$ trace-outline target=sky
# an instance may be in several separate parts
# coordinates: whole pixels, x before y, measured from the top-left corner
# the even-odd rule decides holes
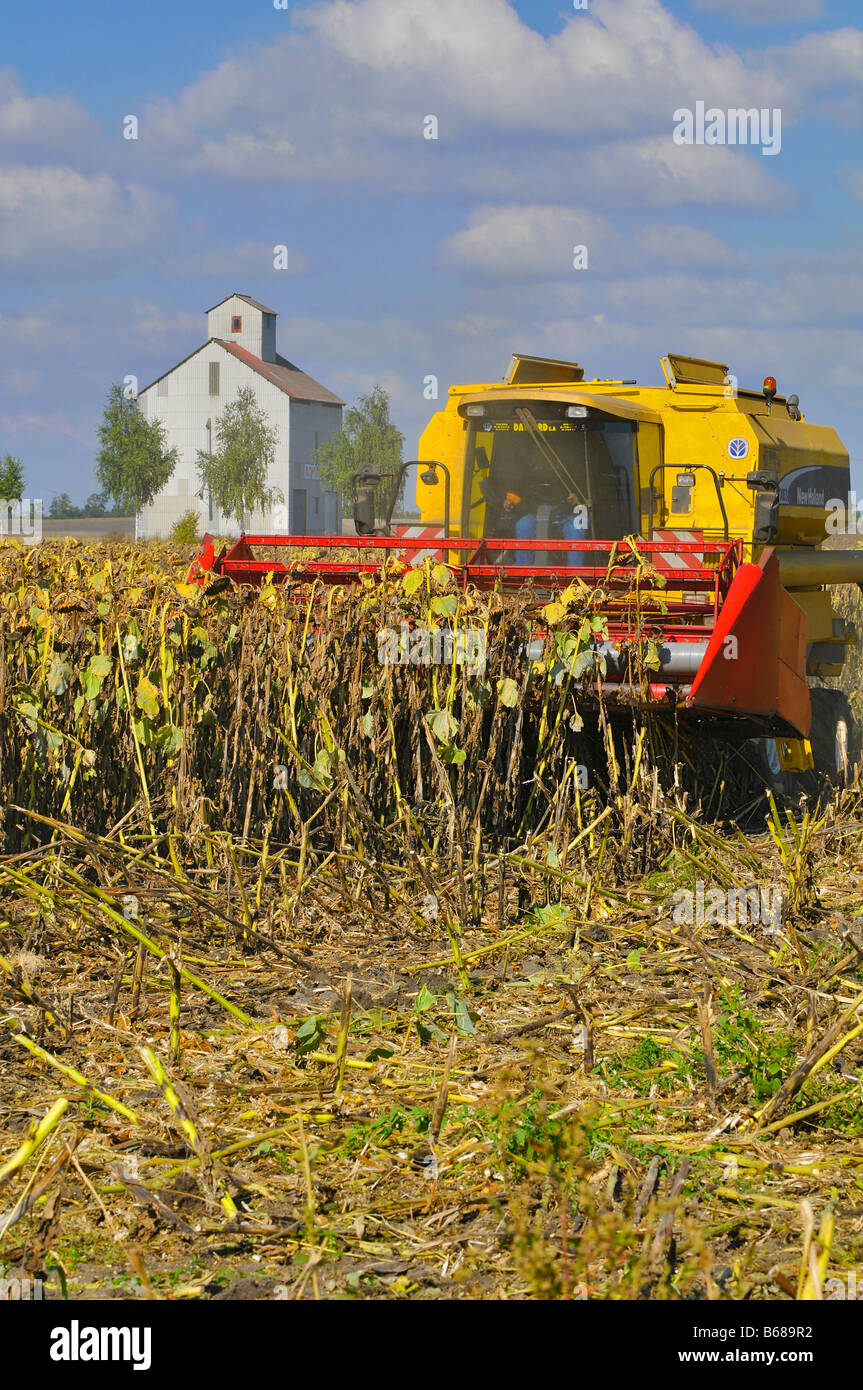
[[[109,386],[133,374],[142,388],[206,341],[205,310],[236,290],[278,311],[278,351],[351,402],[378,382],[387,388],[408,459],[435,404],[424,395],[426,378],[436,376],[442,400],[450,383],[500,380],[514,351],[579,361],[590,376],[660,381],[659,358],[669,351],[722,360],[745,387],[775,375],[781,393],[797,392],[807,419],[836,427],[852,456],[852,482],[863,490],[863,165],[863,19],[858,5],[827,0],[468,0],[200,0],[124,7],[111,0],[7,7],[0,52],[0,450],[22,457],[28,494],[49,502],[61,490],[81,502],[95,487],[96,432]],[[682,112],[696,109],[744,108],[765,112],[758,143],[680,143]],[[273,268],[276,246],[288,247],[288,269]]]

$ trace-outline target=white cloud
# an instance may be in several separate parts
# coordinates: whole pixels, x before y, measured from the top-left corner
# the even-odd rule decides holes
[[[0,74],[0,271],[59,281],[122,269],[170,277],[164,296],[100,296],[29,299],[20,319],[0,318],[0,354],[8,394],[50,361],[51,410],[97,419],[106,385],[131,370],[146,382],[205,340],[204,302],[177,289],[178,281],[207,276],[270,300],[269,208],[277,225],[271,240],[289,243],[292,270],[303,266],[278,224],[299,181],[329,184],[304,226],[310,252],[317,220],[338,294],[279,324],[279,350],[349,399],[380,379],[394,390],[395,416],[410,440],[433,408],[421,398],[424,375],[438,375],[442,398],[451,380],[499,379],[513,349],[580,359],[591,373],[632,375],[668,347],[752,365],[753,381],[770,368],[800,382],[825,381],[853,402],[863,364],[863,264],[854,246],[835,260],[800,257],[774,255],[763,267],[717,235],[751,245],[757,223],[749,211],[786,212],[797,197],[781,178],[803,177],[794,160],[794,120],[819,115],[850,122],[863,118],[863,35],[853,27],[776,44],[783,27],[757,34],[761,50],[735,49],[727,31],[713,44],[658,0],[591,0],[588,10],[574,12],[568,0],[545,11],[558,33],[542,35],[505,0],[327,0],[308,9],[292,6],[288,31],[270,43],[243,46],[178,93],[142,108],[139,142],[106,137],[69,98],[27,97],[9,72]],[[783,108],[783,161],[744,149],[674,146],[673,110],[699,100],[709,105]],[[330,233],[338,215],[347,241],[379,258],[361,291],[343,277]],[[392,249],[405,276],[404,239],[416,234],[419,271],[390,295],[386,255]],[[178,245],[174,207],[155,190],[173,179],[193,218]],[[425,206],[442,249],[436,272],[418,221]],[[572,245],[589,246],[590,275],[572,269]],[[845,170],[848,195],[863,202],[863,172]],[[223,186],[240,180],[269,182],[263,197]],[[779,20],[797,19],[814,0],[787,0]],[[439,116],[439,141],[422,140],[425,114]],[[42,386],[21,404],[38,421]],[[746,0],[747,13],[758,18],[767,0]],[[76,466],[90,468],[93,421],[87,446]],[[722,13],[739,13],[744,0],[722,0]],[[326,196],[341,183],[347,196],[341,206]],[[14,167],[24,157],[40,167]]]
[[[122,324],[123,337],[135,345],[137,350],[148,354],[176,350],[182,357],[206,340],[206,315],[203,308],[199,314],[182,309],[169,308],[162,304],[147,300],[118,304],[113,310],[109,309],[108,314],[115,327]]]
[[[60,166],[0,167],[0,261],[9,267],[37,269],[41,278],[68,277],[80,268],[129,267],[134,257],[152,249],[165,238],[173,221],[173,203],[165,196],[135,183],[120,184],[107,174],[88,176]]]
[[[767,264],[761,276],[755,264],[742,273],[711,276],[700,271],[671,265],[653,272],[605,277],[582,277],[580,294],[567,281],[514,287],[499,301],[505,303],[511,320],[537,323],[566,316],[585,318],[598,314],[610,325],[624,320],[655,326],[686,326],[705,322],[726,324],[741,343],[755,326],[772,326],[779,342],[787,327],[838,328],[857,326],[863,318],[863,266],[850,264],[834,271],[815,265],[811,272],[790,265],[777,273]]]
[[[75,101],[68,97],[54,98],[42,95],[30,97],[25,94],[13,68],[0,69],[0,148],[11,158],[36,152],[43,156],[59,157],[80,155],[83,146],[93,143],[99,139],[99,127],[91,116]]]
[[[618,141],[592,149],[580,164],[580,176],[595,195],[619,204],[660,207],[688,204],[738,204],[782,210],[792,206],[797,196],[793,189],[768,172],[761,156],[722,146],[677,145],[661,135],[636,140]]]
[[[39,411],[23,411],[18,413],[0,412],[0,428],[10,436],[37,439],[57,435],[87,445],[92,444],[92,433],[83,429],[79,421],[60,412]]]
[[[444,323],[441,327],[449,336],[481,341],[486,341],[490,338],[497,337],[508,324],[504,316],[479,313],[462,315],[454,320]]]
[[[863,117],[863,32],[848,27],[750,54],[735,51],[727,41],[711,44],[658,0],[592,0],[588,11],[561,12],[559,32],[544,36],[521,19],[509,0],[398,0],[329,0],[292,13],[293,31],[248,47],[199,76],[174,99],[160,99],[144,108],[134,154],[137,175],[159,178],[188,174],[279,183],[298,181],[354,182],[405,192],[473,192],[478,197],[515,195],[522,200],[603,197],[618,205],[646,198],[656,207],[681,202],[772,204],[776,192],[769,173],[740,151],[675,147],[671,138],[674,110],[702,99],[709,107],[781,107],[785,123],[814,109],[848,122]],[[64,141],[80,150],[79,168],[96,125],[68,98],[25,98],[10,71],[0,73],[0,139]],[[104,144],[104,162],[120,178],[128,171],[130,147],[117,138]],[[439,118],[439,141],[422,139],[423,116],[431,112]],[[788,0],[792,13],[814,0]]]
[[[197,151],[193,162],[196,172],[215,174],[228,178],[246,178],[259,176],[257,171],[285,167],[289,170],[296,166],[295,148],[290,140],[276,132],[260,134],[248,132],[228,132],[223,138],[203,141]]]
[[[685,225],[652,224],[643,226],[636,231],[635,240],[645,262],[657,267],[673,264],[680,267],[702,267],[706,269],[728,269],[738,267],[746,263],[748,257],[729,246],[709,230]]]
[[[140,159],[150,167],[248,180],[361,182],[404,192],[472,192],[479,196],[557,197],[576,188],[578,202],[593,193],[626,203],[630,176],[638,180],[633,196],[662,206],[675,201],[726,201],[761,205],[772,201],[771,177],[740,152],[680,148],[672,143],[673,111],[701,100],[722,106],[781,106],[789,96],[789,83],[808,91],[804,49],[777,50],[776,59],[738,54],[727,44],[711,45],[657,0],[593,0],[588,11],[561,14],[561,31],[546,37],[524,23],[508,0],[438,0],[431,6],[424,0],[332,0],[295,13],[293,32],[227,59],[186,87],[175,100],[161,100],[143,111]],[[423,118],[431,113],[439,119],[438,141],[423,140]],[[818,60],[825,72],[839,60],[839,53]]]
[[[763,79],[726,45],[715,49],[656,0],[593,0],[588,10],[568,15],[559,33],[546,38],[521,20],[508,0],[438,0],[431,6],[424,0],[359,0],[334,0],[301,13],[299,21],[342,58],[376,73],[385,90],[394,73],[440,93],[455,110],[479,124],[572,134],[586,130],[620,132],[664,124],[680,98],[720,94],[731,105],[764,88]]]
[[[721,312],[721,322],[737,322],[740,337],[756,322],[786,323],[799,317],[799,305],[787,296],[779,285],[766,285],[752,278],[734,277],[724,278],[720,285],[704,276],[674,271],[670,273],[622,279],[603,286],[603,301],[610,318],[624,316],[631,320],[662,324],[688,325],[708,321],[716,322]]]
[[[783,106],[783,117],[809,118],[818,117],[852,126],[863,124],[863,31],[850,27],[809,34],[792,43],[769,51],[766,57],[765,68],[784,92],[782,101],[758,104]]]
[[[20,316],[8,315],[0,315],[0,345],[16,348],[39,348],[47,343],[55,326],[50,317],[44,314],[27,313]]]
[[[410,419],[422,406],[422,383],[409,380],[395,368],[383,368],[377,371],[351,370],[338,372],[330,383],[350,405],[361,395],[368,394],[375,385],[381,385],[390,397],[390,417],[398,427],[400,420]],[[409,427],[405,432],[406,458],[414,457],[412,432]],[[434,407],[426,407],[429,411]]]
[[[481,205],[470,214],[467,227],[446,239],[441,248],[440,263],[447,269],[501,282],[503,287],[519,293],[526,280],[556,281],[570,297],[583,289],[583,274],[613,276],[628,272],[701,267],[720,270],[742,267],[747,258],[724,243],[710,230],[684,225],[652,224],[636,227],[629,240],[605,218],[586,210],[553,205],[505,205]],[[573,254],[575,247],[587,247],[587,267],[575,268]]]
[[[606,219],[582,209],[533,204],[529,205],[481,206],[471,214],[468,227],[447,239],[442,249],[443,264],[453,269],[510,281],[528,278],[558,279],[573,269],[573,250],[576,245],[588,248],[588,265],[600,264],[609,247],[619,245],[619,239]]]

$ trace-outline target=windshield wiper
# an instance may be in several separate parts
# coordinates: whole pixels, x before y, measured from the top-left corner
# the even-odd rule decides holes
[[[576,497],[585,507],[589,507],[589,503],[544,435],[539,431],[536,420],[527,407],[516,407],[515,413],[529,433],[540,453],[553,470],[561,483],[567,488],[569,494]]]

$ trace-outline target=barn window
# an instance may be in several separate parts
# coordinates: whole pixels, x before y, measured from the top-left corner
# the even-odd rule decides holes
[[[220,395],[220,364],[217,362],[209,362],[209,394],[211,397]]]
[[[232,316],[231,323],[231,333],[238,333],[242,331],[242,316]]]

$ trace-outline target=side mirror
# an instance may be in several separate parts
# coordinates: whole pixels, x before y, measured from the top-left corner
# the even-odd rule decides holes
[[[759,491],[755,495],[753,541],[770,544],[775,541],[778,532],[779,512],[779,500],[778,491]]]
[[[373,487],[357,488],[353,510],[353,515],[356,533],[360,535],[368,535],[373,533],[375,529],[375,496]]]
[[[746,482],[749,489],[756,491],[763,489],[778,489],[778,477],[775,472],[768,470],[751,470],[746,475]]]

